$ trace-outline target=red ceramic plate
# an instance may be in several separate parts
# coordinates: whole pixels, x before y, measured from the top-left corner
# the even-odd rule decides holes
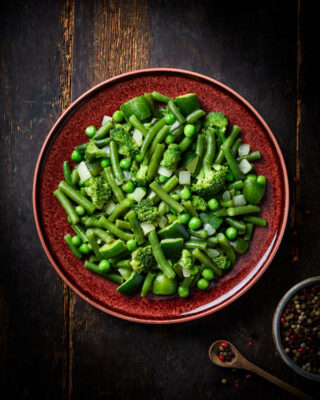
[[[33,190],[33,203],[36,225],[43,247],[53,266],[60,276],[74,291],[91,304],[108,313],[121,318],[141,323],[175,323],[192,320],[212,313],[226,306],[238,298],[254,284],[268,267],[278,248],[284,232],[288,213],[288,182],[285,164],[279,147],[275,138],[265,122],[253,107],[244,99],[228,87],[206,76],[183,70],[158,68],[131,72],[108,80],[94,87],[74,102],[59,119],[51,130],[40,153],[35,172]],[[63,179],[62,164],[64,160],[69,159],[75,145],[82,143],[87,139],[83,132],[88,125],[100,126],[104,115],[111,115],[121,104],[134,97],[155,90],[172,97],[190,92],[196,92],[205,111],[221,111],[226,114],[231,124],[236,124],[241,127],[243,142],[250,144],[252,149],[262,152],[263,159],[255,164],[257,173],[265,175],[268,180],[267,194],[262,206],[262,216],[268,220],[267,228],[256,228],[250,245],[250,249],[244,256],[238,257],[237,264],[207,291],[196,291],[189,299],[152,297],[143,299],[138,295],[134,297],[128,297],[118,294],[115,284],[93,274],[85,269],[82,262],[78,261],[65,244],[64,235],[71,230],[64,211],[52,195],[60,180]]]

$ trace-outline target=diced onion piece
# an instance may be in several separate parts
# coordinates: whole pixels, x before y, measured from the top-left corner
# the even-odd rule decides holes
[[[104,150],[106,152],[106,156],[109,157],[110,155],[110,150],[109,145],[105,146],[101,149]]]
[[[223,201],[227,201],[231,200],[231,196],[229,191],[225,191],[222,196],[223,200]]]
[[[248,161],[249,160],[244,159],[240,161],[238,165],[240,170],[243,174],[247,174],[248,173],[252,170],[252,166],[251,165]]]
[[[135,129],[133,133],[133,139],[136,143],[138,147],[142,147],[141,146],[143,142],[143,136],[141,132],[139,130]]]
[[[125,170],[123,170],[124,177],[126,181],[129,181],[131,179],[131,175],[129,171]]]
[[[102,126],[109,121],[112,121],[112,117],[108,116],[104,116],[102,122]]]
[[[213,225],[207,224],[205,224],[203,228],[205,229],[203,230],[206,230],[208,234],[208,236],[212,236],[216,231],[212,226]]]
[[[186,278],[191,276],[189,269],[183,267],[182,270],[183,276]]]
[[[114,210],[116,207],[116,203],[111,200],[110,200],[106,203],[105,210],[106,214],[110,215]]]
[[[242,206],[246,205],[247,203],[245,198],[243,194],[239,194],[241,195],[237,195],[233,197],[234,205],[235,207]]]
[[[153,224],[146,222],[142,222],[140,225],[143,231],[144,235],[146,235],[150,232],[155,229],[155,226]]]
[[[167,224],[167,222],[168,222],[166,217],[164,216],[163,215],[160,219],[159,223],[159,227],[160,229],[164,228]]]
[[[78,164],[77,169],[80,179],[80,181],[84,182],[88,179],[91,178],[91,174],[85,162],[83,161],[82,161]]]
[[[190,185],[191,183],[191,173],[188,171],[180,171],[179,174],[179,183],[182,185]]]
[[[241,144],[239,147],[238,152],[239,156],[245,156],[249,154],[250,152],[250,145],[248,144]]]
[[[159,174],[169,178],[173,173],[173,171],[161,166],[160,166],[158,170],[158,172]]]
[[[139,203],[143,198],[146,194],[146,192],[142,189],[138,187],[137,187],[131,195],[131,198],[135,200],[135,201]]]
[[[210,248],[206,250],[207,255],[212,259],[213,259],[219,255],[220,254],[219,251],[218,251],[215,249]]]

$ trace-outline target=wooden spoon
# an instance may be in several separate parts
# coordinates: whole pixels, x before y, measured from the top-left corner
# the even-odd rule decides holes
[[[266,379],[272,383],[291,393],[293,395],[301,399],[306,400],[312,400],[312,398],[308,395],[296,388],[290,385],[253,364],[246,359],[238,350],[233,344],[224,340],[219,340],[214,342],[209,349],[209,357],[212,362],[217,365],[221,367],[234,368],[247,370],[256,374]],[[223,342],[228,343],[229,347],[233,352],[234,356],[231,361],[221,361],[215,351]]]

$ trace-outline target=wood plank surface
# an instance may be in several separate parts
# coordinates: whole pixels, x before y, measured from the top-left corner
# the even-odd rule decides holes
[[[3,350],[0,359],[0,393],[9,399],[216,399],[291,399],[289,395],[257,377],[245,380],[245,373],[219,369],[210,363],[207,353],[210,342],[220,338],[229,339],[251,360],[272,373],[316,397],[320,386],[299,377],[286,367],[274,350],[271,333],[273,312],[283,293],[299,280],[319,273],[318,254],[320,232],[319,215],[319,150],[318,126],[320,122],[314,44],[317,33],[316,15],[307,1],[231,2],[226,3],[206,0],[176,2],[167,0],[100,0],[20,1],[16,0],[2,7],[0,28],[1,40],[1,134],[0,139],[1,209],[5,212],[1,223],[0,316],[0,345]],[[289,221],[284,239],[274,260],[262,278],[242,297],[224,310],[203,319],[176,326],[152,326],[130,323],[105,314],[86,303],[64,285],[47,260],[37,235],[33,220],[31,198],[32,179],[37,156],[48,131],[58,116],[71,102],[95,84],[120,73],[147,67],[173,67],[187,69],[208,75],[228,85],[248,100],[261,114],[275,134],[284,155],[290,181],[291,205]],[[221,385],[221,378],[228,378],[228,385]]]

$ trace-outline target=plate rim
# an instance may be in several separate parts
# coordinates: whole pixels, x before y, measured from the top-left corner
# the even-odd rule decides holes
[[[132,71],[117,75],[97,84],[85,92],[69,105],[67,109],[61,114],[50,130],[41,148],[37,161],[34,174],[32,192],[32,196],[33,212],[37,231],[43,248],[51,264],[61,278],[73,291],[87,302],[102,311],[106,313],[122,319],[134,322],[146,324],[175,324],[195,320],[210,315],[229,305],[240,297],[256,283],[268,267],[276,254],[282,240],[285,230],[288,218],[289,206],[289,185],[287,171],[283,156],[279,145],[271,130],[265,121],[255,108],[245,99],[239,94],[228,86],[208,76],[184,69],[168,68],[146,68]],[[217,305],[192,315],[167,319],[145,319],[123,314],[119,312],[108,309],[89,297],[75,286],[61,270],[54,260],[44,238],[40,222],[37,197],[40,167],[48,145],[55,134],[58,128],[62,123],[85,99],[101,89],[119,81],[136,76],[154,73],[173,73],[175,74],[203,80],[221,88],[236,98],[249,109],[262,125],[271,140],[279,158],[284,182],[284,210],[278,235],[270,253],[260,269],[242,288],[229,298]]]

